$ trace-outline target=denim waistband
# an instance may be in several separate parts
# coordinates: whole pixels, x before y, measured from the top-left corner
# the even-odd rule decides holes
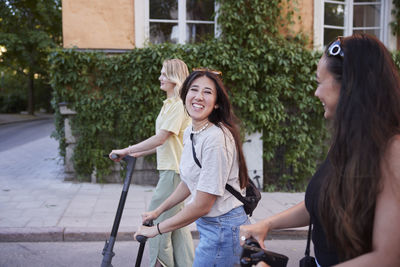
[[[201,218],[198,218],[211,223],[218,223],[232,220],[234,218],[238,218],[244,216],[248,217],[247,216],[245,213],[243,206],[239,206],[226,213],[219,216],[213,217],[199,217]]]

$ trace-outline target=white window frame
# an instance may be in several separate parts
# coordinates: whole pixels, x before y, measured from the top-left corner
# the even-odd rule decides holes
[[[344,25],[344,36],[348,36],[352,34],[357,28],[353,28],[353,11],[354,1],[352,0],[337,1],[331,0],[315,0],[314,3],[314,49],[323,50],[324,28],[330,28],[343,29],[343,27],[331,26],[324,25],[324,3],[343,4],[344,1],[345,9],[344,14],[345,18]],[[397,50],[397,42],[396,37],[391,33],[391,29],[390,22],[396,19],[394,17],[391,13],[393,6],[392,1],[381,0],[381,27],[362,27],[362,29],[381,29],[379,38],[385,45],[389,50]],[[370,2],[367,4],[372,4],[375,2]],[[360,5],[358,2],[356,5]]]
[[[186,20],[186,0],[178,0],[178,19],[174,20],[154,19],[150,19],[150,10],[149,6],[150,2],[149,0],[135,0],[135,44],[136,47],[143,47],[149,41],[150,37],[150,22],[171,23],[178,23],[178,33],[179,31],[178,43],[182,44],[186,43],[186,26],[188,23],[203,24],[214,24],[214,29],[215,37],[219,37],[220,33],[220,29],[217,24],[219,5],[218,3],[215,3],[215,11],[216,15],[213,21]]]

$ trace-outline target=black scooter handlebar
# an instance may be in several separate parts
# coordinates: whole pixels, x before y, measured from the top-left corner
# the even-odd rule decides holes
[[[262,249],[257,241],[253,238],[247,238],[245,242],[240,260],[241,267],[249,267],[254,265],[261,261],[266,263],[272,267],[286,267],[288,261],[288,257],[284,255],[275,252],[269,251]]]
[[[145,243],[147,241],[148,237],[142,235],[138,235],[137,234],[136,239],[139,243]],[[151,221],[145,221],[143,224],[143,226],[149,226],[149,227],[154,225],[153,222],[153,220],[149,220]]]
[[[112,160],[120,158],[120,155],[116,154],[111,154],[111,159],[114,159]],[[109,155],[107,154],[103,154],[103,157],[109,158]]]

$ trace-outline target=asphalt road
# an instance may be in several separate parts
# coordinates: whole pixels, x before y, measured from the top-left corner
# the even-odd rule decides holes
[[[26,266],[35,267],[93,267],[99,267],[103,258],[101,254],[105,242],[50,242],[28,243],[4,243],[0,242],[0,266],[5,267],[22,267]],[[299,260],[304,254],[306,244],[306,240],[267,240],[266,245],[268,249],[285,255],[289,257],[289,261],[287,267],[299,267]],[[115,255],[112,260],[113,266],[117,267],[134,266],[138,250],[138,242],[130,241],[121,242],[116,241],[114,249]],[[141,266],[148,266],[148,251],[146,245]],[[199,240],[194,240],[196,246]]]
[[[42,119],[44,120],[39,120],[27,122],[22,122],[0,125],[0,151],[5,151],[11,148],[39,139],[43,137],[50,136],[54,129],[54,124],[53,119]]]

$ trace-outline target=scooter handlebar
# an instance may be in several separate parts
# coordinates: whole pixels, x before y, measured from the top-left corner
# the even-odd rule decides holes
[[[140,243],[145,243],[147,241],[147,237],[142,235],[138,235],[137,237],[136,235],[136,240]]]
[[[139,243],[145,243],[147,241],[148,237],[142,235],[138,235],[137,234],[136,239]],[[154,225],[153,222],[153,220],[149,220],[151,221],[145,221],[143,224],[143,226],[148,226],[150,227]]]
[[[241,267],[249,267],[254,265],[261,261],[266,263],[272,267],[287,267],[288,258],[287,256],[274,252],[265,250],[261,248],[258,242],[253,238],[247,238],[245,242],[240,260]]]
[[[120,157],[118,154],[111,154],[111,159],[114,159],[112,160],[117,159]]]
[[[120,158],[120,155],[116,154],[111,154],[111,159],[114,159],[112,160]],[[103,157],[108,158],[109,158],[109,155],[107,154],[103,154]]]

